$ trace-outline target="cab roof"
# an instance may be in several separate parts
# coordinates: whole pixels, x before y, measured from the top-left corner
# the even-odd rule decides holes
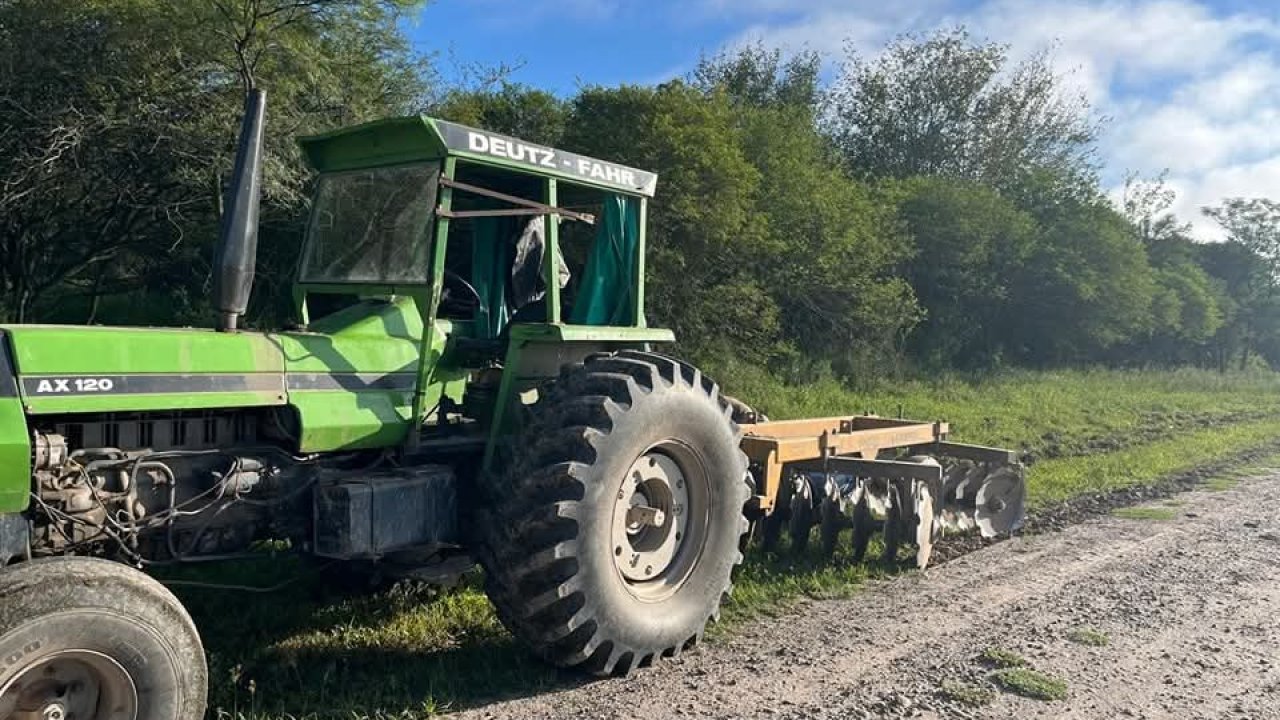
[[[573,182],[632,195],[652,197],[656,188],[657,175],[653,173],[426,116],[411,116],[375,121],[319,135],[301,137],[298,141],[310,165],[319,172],[332,172],[442,159],[451,156],[530,173],[567,179]]]

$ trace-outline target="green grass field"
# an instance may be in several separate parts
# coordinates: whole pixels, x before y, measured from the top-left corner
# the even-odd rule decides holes
[[[441,591],[410,583],[369,595],[334,572],[290,557],[250,562],[219,570],[219,579],[269,587],[298,572],[301,579],[284,590],[266,595],[176,587],[196,618],[211,656],[212,716],[246,720],[414,720],[501,697],[534,693],[583,681],[578,676],[549,669],[520,650],[500,627],[474,577],[455,590]],[[724,367],[718,373],[725,389],[777,419],[862,412],[951,421],[956,440],[1011,447],[1025,452],[1033,463],[1028,480],[1032,508],[1080,495],[1145,482],[1226,458],[1244,450],[1273,445],[1280,434],[1280,374],[1223,375],[1189,370],[1155,373],[1105,371],[1008,374],[978,381],[950,378],[854,392],[832,381],[786,388],[750,367]],[[735,631],[745,619],[781,613],[799,600],[850,595],[868,578],[888,571],[872,565],[855,565],[841,552],[828,564],[814,552],[807,557],[750,555],[738,578],[734,598],[710,640]]]

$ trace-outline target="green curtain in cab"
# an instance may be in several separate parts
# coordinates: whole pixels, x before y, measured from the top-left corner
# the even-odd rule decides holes
[[[572,324],[603,326],[632,326],[635,310],[634,281],[639,232],[638,204],[632,199],[618,195],[608,195],[605,200],[602,213],[597,220],[597,234],[587,260],[577,297],[569,319]]]
[[[476,314],[476,338],[489,339],[498,337],[510,319],[506,299],[507,276],[510,266],[510,223],[500,217],[480,217],[473,219],[472,265],[472,282],[480,298],[481,302]]]

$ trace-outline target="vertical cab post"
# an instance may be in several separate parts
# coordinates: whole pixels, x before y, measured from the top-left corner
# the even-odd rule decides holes
[[[645,302],[645,268],[647,217],[647,197],[638,197],[638,236],[636,246],[635,271],[633,279],[634,285],[634,315],[632,319],[635,327],[642,328],[647,326],[645,316],[644,306]]]
[[[426,407],[426,391],[431,373],[438,359],[432,356],[431,351],[438,331],[435,322],[443,289],[443,282],[450,224],[449,213],[452,208],[453,187],[443,183],[438,188],[437,210],[434,234],[431,247],[431,282],[427,293],[413,295],[423,323],[412,408],[409,443],[416,442],[420,428],[425,421]],[[440,177],[452,181],[455,177],[457,162],[456,158],[447,157],[444,161]]]
[[[561,322],[560,283],[559,269],[560,265],[559,228],[558,216],[553,213],[548,213],[544,216],[546,245],[543,259],[546,284],[546,321],[556,325]],[[545,205],[552,207],[558,206],[558,186],[556,178],[548,177],[545,182]]]

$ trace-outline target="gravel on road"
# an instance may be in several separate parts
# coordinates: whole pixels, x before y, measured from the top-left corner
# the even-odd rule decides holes
[[[852,719],[857,718],[1280,718],[1280,473],[1264,473],[1223,491],[1197,490],[1154,502],[1162,510],[1132,519],[1103,515],[1053,531],[1021,536],[966,553],[939,566],[871,584],[847,599],[804,602],[777,617],[745,623],[724,640],[624,678],[611,679],[471,709],[458,717],[491,720],[537,718],[641,719],[690,718]]]

